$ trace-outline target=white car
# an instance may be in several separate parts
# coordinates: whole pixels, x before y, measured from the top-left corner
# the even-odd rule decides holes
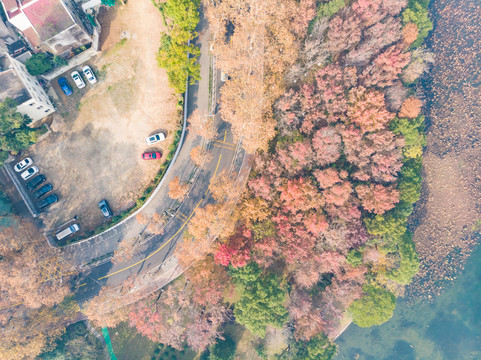
[[[89,82],[90,84],[94,84],[98,81],[97,80],[92,70],[89,66],[88,66],[87,65],[82,68],[82,71],[84,75]]]
[[[165,133],[160,132],[158,133],[153,135],[146,138],[146,142],[148,145],[152,145],[158,142],[164,141],[166,138],[164,134]]]
[[[75,83],[78,88],[81,89],[85,87],[85,84],[80,75],[78,71],[73,71],[71,74],[71,76]]]
[[[23,180],[27,180],[40,171],[39,170],[36,166],[34,166],[26,170],[22,173],[21,174],[21,178],[22,176]]]
[[[16,172],[19,172],[25,169],[31,165],[33,164],[33,160],[31,158],[27,157],[15,165],[14,168]]]

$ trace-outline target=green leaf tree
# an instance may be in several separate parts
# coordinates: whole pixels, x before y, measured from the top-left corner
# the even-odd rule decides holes
[[[224,335],[224,340],[220,340],[214,345],[210,347],[209,352],[209,360],[233,360],[235,354],[236,348],[236,344],[229,335]]]
[[[42,53],[32,55],[26,62],[25,65],[29,73],[34,76],[43,74],[45,73],[53,68],[53,63],[51,59],[46,53]]]
[[[188,77],[191,85],[200,79],[200,66],[197,62],[197,59],[200,54],[200,49],[189,43],[189,40],[193,40],[198,34],[194,31],[200,19],[198,8],[200,3],[199,0],[168,0],[165,3],[155,2],[156,7],[160,10],[163,16],[168,32],[162,35],[161,42],[157,58],[159,66],[166,69],[170,85],[179,93],[185,92]]]
[[[359,250],[353,249],[349,251],[346,258],[346,262],[352,266],[355,267],[362,265],[363,261],[363,257],[362,253]]]
[[[392,269],[387,272],[386,275],[389,279],[393,280],[402,285],[405,285],[410,283],[414,275],[416,275],[419,269],[419,258],[415,250],[415,245],[412,239],[412,235],[408,230],[401,239],[398,244],[398,258],[396,262],[396,266]]]
[[[408,8],[405,9],[402,15],[404,25],[410,22],[414,22],[417,26],[419,31],[417,39],[413,42],[412,47],[416,47],[420,46],[423,41],[429,33],[433,28],[433,24],[429,18],[429,14],[427,9],[422,4],[415,0],[410,2]]]
[[[402,118],[393,120],[390,125],[393,132],[397,134],[401,134],[405,140],[405,145],[402,151],[404,156],[408,158],[414,158],[422,156],[423,148],[426,144],[424,132],[424,116],[418,116],[417,118],[413,119]]]
[[[3,102],[0,102],[0,133],[3,135],[15,129],[19,128],[24,124],[26,120],[24,116],[16,111],[17,104],[14,100],[10,98],[6,98]]]
[[[243,268],[231,270],[237,289],[241,295],[239,300],[235,306],[234,312],[237,322],[243,325],[254,334],[262,337],[265,336],[267,325],[280,328],[287,322],[287,311],[284,305],[287,297],[285,286],[281,285],[278,277],[273,274],[261,274],[260,270],[255,263],[247,265]]]
[[[361,327],[369,327],[375,325],[379,325],[387,321],[392,317],[396,304],[394,294],[378,286],[365,285],[363,289],[365,294],[362,298],[354,301],[350,307],[349,311],[355,324]]]

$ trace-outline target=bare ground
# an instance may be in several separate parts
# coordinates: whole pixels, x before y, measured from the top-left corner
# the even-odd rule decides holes
[[[436,21],[429,49],[435,53],[436,63],[427,82],[429,96],[427,118],[428,119],[427,146],[424,156],[424,186],[420,203],[416,207],[413,223],[416,227],[414,237],[421,260],[421,271],[407,292],[429,298],[439,293],[446,285],[454,280],[476,241],[477,222],[481,217],[480,209],[481,201],[481,69],[481,6],[476,0],[461,0],[453,2],[446,0],[435,0],[433,8]]]
[[[78,214],[82,228],[92,228],[104,221],[97,204],[102,199],[108,199],[115,215],[132,206],[159,169],[160,161],[141,161],[141,153],[147,150],[161,150],[165,158],[168,146],[172,143],[174,129],[178,121],[176,106],[177,99],[168,86],[165,72],[157,67],[156,54],[159,44],[162,25],[161,15],[149,0],[129,0],[128,5],[109,10],[103,17],[106,38],[102,40],[102,54],[89,63],[99,73],[100,81],[94,86],[87,84],[86,91],[74,89],[74,94],[81,97],[80,105],[67,104],[65,118],[55,125],[59,130],[34,146],[30,152],[41,171],[54,186],[54,191],[60,195],[60,202],[52,207],[43,217],[47,228],[55,227]],[[158,130],[168,132],[167,140],[157,147],[147,148],[144,138]],[[121,34],[128,39],[121,44]],[[75,99],[60,97],[71,103]]]

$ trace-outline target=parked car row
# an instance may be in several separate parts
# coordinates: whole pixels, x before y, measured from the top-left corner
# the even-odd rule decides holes
[[[30,166],[33,164],[33,160],[28,157],[17,163],[14,167],[14,171],[22,173],[20,175],[24,181],[31,180],[26,183],[26,189],[30,192],[34,190],[39,186],[46,181],[46,177],[42,174],[40,174],[33,178],[34,175],[38,174],[39,170],[37,166]],[[58,196],[55,194],[51,194],[38,202],[37,205],[39,209],[43,209],[58,201]],[[45,184],[33,193],[33,196],[37,199],[39,199],[52,190],[53,186],[49,183]]]
[[[72,88],[65,77],[60,77],[58,80],[58,84],[66,96],[71,96],[73,92]],[[82,73],[89,83],[93,85],[97,82],[97,80],[91,68],[86,64],[82,69]],[[75,70],[70,74],[73,80],[78,89],[81,89],[85,87],[85,83],[80,73]]]

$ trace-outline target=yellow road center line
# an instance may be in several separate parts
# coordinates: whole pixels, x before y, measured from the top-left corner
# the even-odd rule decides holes
[[[213,145],[220,148],[227,149],[233,151],[236,149],[233,147],[223,145],[221,144],[216,144],[218,143],[214,144]]]
[[[236,144],[232,143],[230,143],[223,141],[215,140],[215,143],[221,144],[227,146],[236,147]]]
[[[82,283],[84,284],[77,285],[76,288],[77,288],[87,285],[87,283]]]
[[[223,140],[225,143],[227,132],[227,130],[225,130],[224,138]]]
[[[175,238],[185,226],[189,221],[194,214],[196,210],[199,206],[203,199],[201,199],[196,206],[187,219],[175,234],[168,240],[158,249],[148,256],[141,260],[135,263],[117,271],[106,275],[97,279],[98,280],[104,279],[117,274],[124,271],[136,266],[144,262],[153,256],[161,250]],[[220,162],[222,154],[220,154],[219,157],[215,172],[214,171],[213,179],[216,175]]]

